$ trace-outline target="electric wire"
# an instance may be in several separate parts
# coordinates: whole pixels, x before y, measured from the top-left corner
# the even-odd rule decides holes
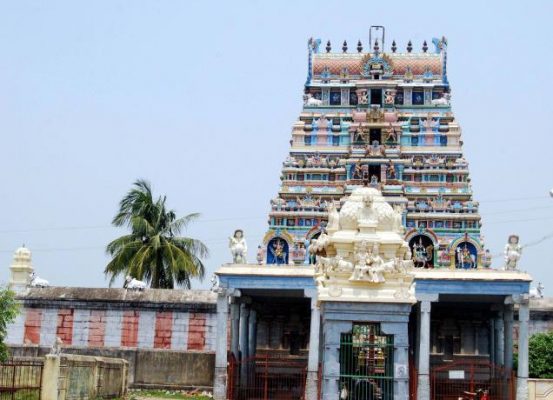
[[[37,232],[60,231],[94,230],[99,229],[112,229],[115,227],[111,225],[85,225],[81,226],[72,226],[50,227],[35,228],[15,229],[6,229],[0,230],[0,234],[28,233]],[[208,223],[229,221],[266,220],[268,216],[242,216],[238,217],[213,218],[207,219],[198,218],[197,223]],[[545,206],[543,207],[534,207],[487,212],[482,214],[484,216],[530,211],[540,210],[553,209],[553,206]],[[508,199],[505,201],[512,201],[510,200],[520,201],[529,199],[531,198],[520,198],[516,199]],[[499,222],[517,222],[520,220],[510,220],[508,221],[497,221]],[[484,221],[487,223],[495,223],[496,221]],[[534,199],[543,199],[543,197],[534,197]]]

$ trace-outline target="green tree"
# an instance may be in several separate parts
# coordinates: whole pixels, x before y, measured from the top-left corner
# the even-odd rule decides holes
[[[110,286],[118,275],[128,275],[140,280],[146,281],[153,288],[173,288],[177,285],[187,288],[191,287],[190,278],[196,278],[203,279],[205,270],[202,258],[208,257],[208,249],[200,240],[179,236],[181,231],[187,227],[189,223],[198,218],[199,214],[190,214],[181,218],[177,218],[175,212],[166,208],[166,196],[160,197],[154,200],[150,184],[144,180],[137,180],[133,187],[121,201],[119,211],[112,221],[113,225],[118,227],[127,226],[132,233],[117,238],[107,245],[106,251],[112,258],[105,268],[105,274],[111,277]]]
[[[532,335],[529,341],[529,376],[532,378],[553,379],[553,331],[545,333],[540,333]]]
[[[8,351],[7,347],[4,342],[7,334],[7,327],[10,323],[14,321],[19,311],[19,306],[15,299],[15,294],[12,290],[0,288],[0,361],[5,361],[8,356]]]

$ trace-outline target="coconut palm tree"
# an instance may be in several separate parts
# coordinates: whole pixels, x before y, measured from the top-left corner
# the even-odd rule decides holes
[[[126,275],[148,282],[152,288],[173,288],[177,285],[190,288],[190,278],[204,278],[205,269],[202,259],[208,256],[208,249],[200,240],[179,236],[181,231],[190,223],[198,218],[199,214],[190,214],[181,218],[177,218],[175,212],[166,208],[166,196],[160,197],[154,201],[150,184],[144,180],[137,180],[133,187],[121,201],[119,211],[112,221],[113,225],[118,227],[127,226],[131,232],[114,240],[107,245],[106,252],[113,258],[106,266],[104,273],[110,277],[110,286],[118,275]]]

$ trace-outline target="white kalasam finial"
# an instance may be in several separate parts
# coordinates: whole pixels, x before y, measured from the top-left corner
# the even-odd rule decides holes
[[[516,270],[521,256],[522,251],[522,247],[519,243],[519,235],[510,235],[508,239],[508,243],[506,245],[504,250],[505,262],[505,267],[504,265],[505,270]]]
[[[243,234],[243,230],[237,229],[234,233],[232,237],[229,237],[229,248],[231,252],[233,259],[233,263],[238,264],[243,264],[247,263],[246,256],[247,258],[247,244]]]

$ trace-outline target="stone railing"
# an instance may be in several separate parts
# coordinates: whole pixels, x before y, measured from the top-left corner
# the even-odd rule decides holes
[[[553,379],[536,379],[528,378],[528,389],[529,393],[528,400],[553,400]]]

